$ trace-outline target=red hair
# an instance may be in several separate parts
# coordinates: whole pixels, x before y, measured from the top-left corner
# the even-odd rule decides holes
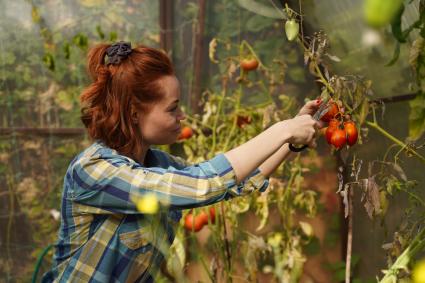
[[[145,113],[149,112],[149,106],[163,98],[163,91],[157,82],[161,77],[174,74],[174,70],[170,59],[163,51],[141,45],[133,48],[131,54],[117,65],[105,63],[106,49],[111,45],[107,44],[99,44],[90,49],[88,56],[88,71],[93,81],[82,93],[80,98],[81,106],[81,119],[92,139],[98,139],[102,141],[108,146],[127,156],[141,152],[142,138],[137,125],[131,120],[131,106],[140,109]]]

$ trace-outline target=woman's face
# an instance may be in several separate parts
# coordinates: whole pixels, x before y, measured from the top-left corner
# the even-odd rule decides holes
[[[153,105],[150,112],[145,114],[139,113],[137,118],[140,132],[142,133],[143,140],[145,144],[150,145],[155,144],[159,145],[164,144],[171,144],[175,142],[181,131],[180,121],[185,119],[185,115],[181,110],[179,105],[180,97],[180,85],[178,79],[174,76],[165,76],[160,78],[157,83],[161,86],[164,94],[162,99]]]

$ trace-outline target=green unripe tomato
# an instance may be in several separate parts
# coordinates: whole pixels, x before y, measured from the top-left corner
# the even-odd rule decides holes
[[[364,7],[364,14],[366,22],[369,26],[377,28],[385,26],[389,24],[397,14],[403,3],[403,0],[365,0]]]
[[[297,38],[299,31],[299,23],[298,23],[293,19],[289,20],[288,19],[285,23],[285,32],[287,37],[289,41],[292,41]]]

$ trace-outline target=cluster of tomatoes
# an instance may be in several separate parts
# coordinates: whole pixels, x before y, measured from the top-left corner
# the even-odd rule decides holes
[[[328,144],[333,145],[337,149],[341,149],[345,145],[353,146],[357,142],[358,136],[358,131],[355,122],[351,120],[348,115],[343,115],[337,102],[331,102],[329,105],[328,111],[325,115],[321,117],[321,120],[329,124],[327,128],[326,127],[325,133],[326,139]]]
[[[203,210],[198,214],[194,216],[191,210],[185,217],[184,223],[184,227],[189,231],[199,232],[205,225],[209,223],[210,219],[211,223],[215,223],[215,208],[210,206],[209,210],[209,214]]]

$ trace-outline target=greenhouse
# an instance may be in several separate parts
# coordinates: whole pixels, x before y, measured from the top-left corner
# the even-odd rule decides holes
[[[0,191],[0,282],[282,282],[321,283],[338,282],[425,283],[425,0],[287,0],[18,0],[0,2]]]

